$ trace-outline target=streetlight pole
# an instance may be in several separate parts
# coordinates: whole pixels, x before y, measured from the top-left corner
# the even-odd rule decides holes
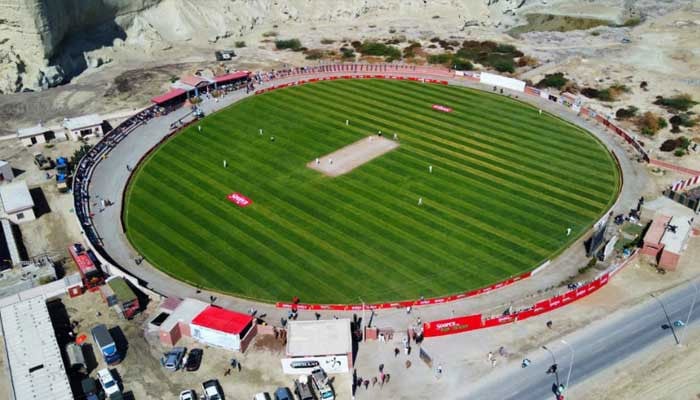
[[[664,313],[677,345],[680,345],[680,342],[677,335],[676,335],[674,327],[672,322],[667,312],[663,303],[662,301],[653,295],[655,294],[651,294],[651,297],[655,299],[660,305]]]
[[[566,380],[565,386],[565,390],[568,390],[569,386],[569,383],[573,366],[575,353],[573,348],[569,343],[562,339],[561,342],[562,343],[568,347],[571,353],[571,356],[569,369]]]
[[[684,328],[680,335],[681,337],[685,336],[683,334],[686,332],[689,321],[690,318],[697,298],[698,291],[698,287],[693,280],[688,281],[691,283],[695,290],[693,297],[693,301],[692,301],[686,321]],[[680,346],[682,342],[679,337],[679,344]]]
[[[547,351],[551,355],[553,362],[553,364],[557,364],[554,353],[546,346],[544,344],[541,348]],[[557,370],[554,371],[555,375],[555,378],[557,387],[559,387],[560,384],[558,374],[558,367]]]

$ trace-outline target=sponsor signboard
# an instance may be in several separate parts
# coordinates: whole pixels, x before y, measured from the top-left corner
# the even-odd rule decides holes
[[[328,374],[343,373],[347,373],[349,370],[347,355],[340,355],[338,356],[304,357],[286,358],[281,359],[282,368],[284,373],[295,375],[308,374],[314,369],[320,367]]]
[[[229,334],[193,324],[190,325],[192,338],[209,345],[235,351],[240,350],[240,340],[238,336],[239,335]]]
[[[477,314],[473,315],[470,315],[435,321],[428,322],[424,324],[424,337],[430,337],[447,335],[481,328],[483,324],[481,314]]]
[[[240,207],[246,207],[252,204],[252,200],[249,198],[237,192],[235,192],[228,195],[227,199]]]

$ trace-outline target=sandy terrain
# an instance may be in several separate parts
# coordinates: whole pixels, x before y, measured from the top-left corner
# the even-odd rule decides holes
[[[372,135],[336,151],[309,162],[306,167],[319,171],[328,176],[335,177],[345,174],[362,165],[398,147],[399,143],[381,136]]]

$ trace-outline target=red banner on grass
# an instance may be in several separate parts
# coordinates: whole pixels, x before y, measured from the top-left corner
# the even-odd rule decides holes
[[[449,113],[453,111],[453,109],[449,107],[441,105],[436,104],[432,104],[432,109],[443,112]]]
[[[237,192],[235,192],[228,195],[227,199],[240,207],[246,207],[252,204],[252,200],[249,198]]]

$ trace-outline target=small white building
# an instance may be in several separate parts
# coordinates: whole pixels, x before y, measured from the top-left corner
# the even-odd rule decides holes
[[[289,321],[287,328],[287,337],[286,354],[288,358],[281,359],[284,374],[307,374],[317,367],[322,367],[328,374],[339,373],[346,373],[353,369],[351,328],[349,319],[333,319],[331,320]]]
[[[30,146],[35,144],[42,143],[55,139],[55,134],[52,130],[48,128],[43,126],[42,123],[32,127],[18,129],[17,136],[18,139],[21,140],[22,144],[26,146]]]
[[[0,183],[7,182],[11,182],[14,178],[14,174],[11,165],[6,161],[0,160]]]
[[[4,217],[17,224],[24,222],[35,220],[34,207],[34,203],[27,185],[25,181],[17,181],[12,183],[0,186],[0,199],[2,206]]]
[[[102,135],[102,125],[104,121],[97,113],[74,118],[68,118],[64,119],[63,125],[69,138],[74,141],[77,141],[81,139],[85,139]]]
[[[38,296],[0,308],[0,319],[2,323],[2,334],[7,354],[8,366],[12,389],[11,397],[17,400],[34,400],[38,399],[69,400],[73,399],[71,388],[44,297]]]

